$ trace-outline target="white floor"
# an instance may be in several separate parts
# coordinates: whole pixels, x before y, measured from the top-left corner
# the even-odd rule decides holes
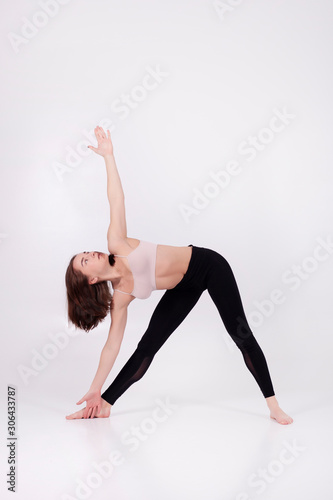
[[[123,397],[114,405],[110,419],[100,419],[67,421],[64,416],[69,413],[68,405],[54,397],[48,401],[21,402],[19,409],[17,452],[18,463],[16,495],[5,492],[6,497],[27,500],[111,499],[120,500],[248,500],[260,498],[267,500],[312,500],[316,497],[325,500],[333,499],[333,485],[331,480],[332,414],[332,399],[326,394],[312,393],[279,395],[280,406],[295,419],[292,425],[282,426],[271,419],[264,399],[256,397],[216,401],[203,398],[184,397],[176,391],[172,394],[151,394],[145,390],[132,391],[130,397]]]
[[[34,0],[1,1],[0,6],[0,56],[5,70],[0,83],[2,106],[0,189],[0,310],[2,397],[0,401],[0,500],[333,500],[332,454],[333,304],[332,153],[332,1],[152,0]],[[97,144],[92,131],[97,124],[110,129],[117,165],[125,193],[128,236],[167,245],[209,247],[226,257],[234,272],[247,317],[266,358],[281,407],[294,418],[294,423],[285,427],[270,419],[268,408],[236,345],[232,342],[207,291],[159,353],[144,378],[117,401],[109,419],[67,421],[64,416],[78,409],[74,404],[90,389],[109,330],[110,317],[92,333],[75,335],[67,329],[65,273],[71,255],[87,250],[107,251],[107,233],[110,215],[104,160],[86,147]],[[124,342],[107,381],[111,382],[135,349],[164,290],[156,290],[148,300],[135,300],[130,307]],[[6,385],[17,385],[16,494],[7,490],[8,457]]]

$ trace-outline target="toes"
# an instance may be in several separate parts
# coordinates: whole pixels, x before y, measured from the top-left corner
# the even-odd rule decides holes
[[[66,415],[66,419],[74,419],[83,418],[82,415],[82,411],[77,411],[79,412],[76,412],[67,416]]]
[[[291,424],[293,421],[294,420],[290,417],[289,417],[286,419],[281,421],[282,424]]]
[[[86,418],[87,419],[100,418],[107,417],[109,416],[109,412],[102,412],[100,408],[98,412],[97,408],[96,407],[92,412],[90,416],[87,415],[85,418],[84,414],[84,409],[78,411],[72,414],[66,416],[67,421],[68,420],[75,419],[81,419]]]

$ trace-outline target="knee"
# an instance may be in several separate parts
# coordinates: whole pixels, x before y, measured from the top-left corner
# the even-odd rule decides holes
[[[142,339],[137,345],[137,347],[136,352],[142,357],[148,357],[153,358],[155,354],[155,351],[152,345],[142,341]]]
[[[252,333],[245,338],[239,339],[241,338],[234,339],[239,349],[242,351],[249,353],[257,350],[259,346],[253,334]]]
[[[251,329],[247,321],[242,321],[241,323],[237,322],[238,323],[232,325],[228,325],[227,330],[229,331],[230,335],[234,341],[240,349],[250,349],[256,347],[257,342]]]

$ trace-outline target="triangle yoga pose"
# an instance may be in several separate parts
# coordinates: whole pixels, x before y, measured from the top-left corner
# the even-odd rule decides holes
[[[88,391],[76,404],[86,403],[86,407],[66,417],[68,419],[109,417],[111,408],[122,395],[146,373],[156,354],[191,311],[206,289],[216,307],[225,328],[242,355],[247,368],[254,378],[270,410],[270,417],[280,424],[291,424],[294,420],[282,410],[277,401],[265,356],[251,330],[244,311],[240,294],[232,268],[224,256],[212,249],[191,244],[184,246],[161,245],[127,236],[124,195],[113,152],[110,132],[105,133],[101,127],[95,127],[98,147],[88,146],[96,153],[104,157],[107,173],[107,192],[110,205],[110,224],[107,235],[109,254],[98,252],[84,252],[74,255],[71,259],[66,272],[66,280],[69,320],[79,328],[89,331],[102,321],[110,311],[111,325],[107,341],[102,351],[97,372]],[[147,299],[154,290],[166,290],[153,311],[147,328],[133,353],[109,386],[102,393],[102,387],[116,359],[123,339],[127,318],[128,305],[136,298]],[[109,291],[108,282],[112,283],[113,293]]]

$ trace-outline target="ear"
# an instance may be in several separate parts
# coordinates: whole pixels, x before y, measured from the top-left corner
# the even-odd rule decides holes
[[[96,277],[95,277],[91,279],[90,278],[89,283],[90,285],[94,284],[98,282],[98,278]]]

